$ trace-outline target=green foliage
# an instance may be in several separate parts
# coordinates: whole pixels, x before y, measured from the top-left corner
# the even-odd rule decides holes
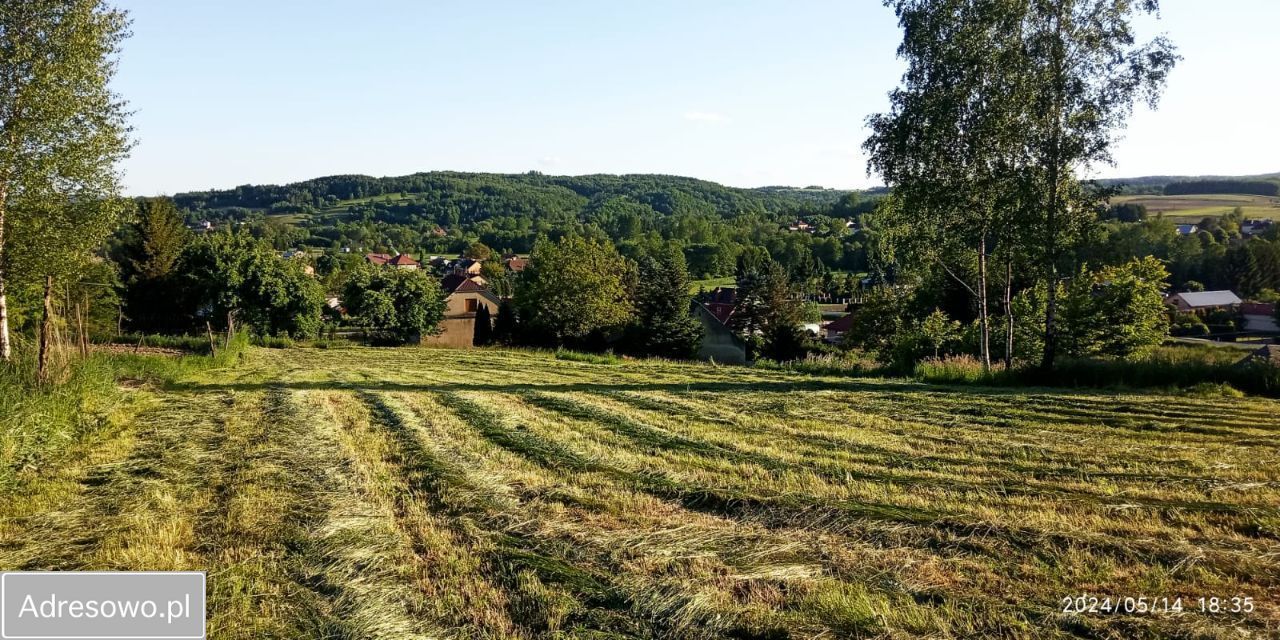
[[[804,356],[803,339],[799,327],[804,306],[783,267],[765,254],[757,252],[744,252],[739,260],[737,290],[738,301],[729,325],[746,339],[749,349],[748,358],[757,355],[778,361],[785,361]]]
[[[629,321],[632,311],[630,296],[625,285],[625,279],[632,268],[610,243],[571,235],[557,240],[542,240],[535,246],[530,263],[518,279],[516,300],[525,337],[536,342],[544,338],[556,345],[581,342],[594,334],[598,336],[620,329]]]
[[[621,358],[610,354],[586,353],[569,350],[562,348],[557,348],[554,353],[554,358],[558,360],[589,363],[590,364],[612,365],[622,362]]]
[[[1148,257],[1117,266],[1109,266],[1093,272],[1082,269],[1069,283],[1059,285],[1058,295],[1061,306],[1059,334],[1064,355],[1077,358],[1090,356],[1133,357],[1158,346],[1168,334],[1170,323],[1162,293],[1167,272],[1157,259]],[[1039,323],[1047,296],[1041,284],[1019,295],[1015,302],[1015,317],[1019,319],[1019,339],[1015,342],[1028,358],[1036,353],[1044,327]]]
[[[636,354],[679,359],[691,358],[696,353],[703,336],[703,325],[690,315],[689,279],[683,254],[677,249],[669,248],[652,255],[641,256],[637,266],[637,282],[634,293],[635,314],[628,329],[626,342],[628,350]]]
[[[138,199],[134,220],[122,233],[123,238],[114,251],[115,262],[120,266],[124,292],[124,309],[130,328],[139,331],[179,331],[185,328],[173,311],[173,304],[179,293],[175,289],[174,268],[191,236],[171,199],[165,198]]]
[[[481,242],[477,241],[470,244],[463,253],[463,257],[483,262],[487,261],[492,257],[493,253],[490,247]]]
[[[950,320],[940,309],[936,309],[919,324],[918,332],[922,341],[933,350],[933,358],[940,358],[944,348],[959,338],[961,326],[958,321]]]
[[[474,346],[487,346],[493,342],[493,322],[487,305],[481,304],[476,311],[473,339]]]
[[[226,327],[228,316],[236,323],[244,323],[259,335],[284,335],[295,338],[314,337],[321,327],[321,310],[324,300],[324,291],[315,279],[306,275],[299,261],[283,260],[266,244],[244,233],[224,233],[206,235],[189,244],[178,261],[175,280],[182,293],[185,312],[198,331],[206,320],[216,327]]]
[[[438,332],[438,326],[444,316],[445,297],[436,280],[424,272],[417,270],[389,269],[366,266],[355,271],[348,280],[343,291],[342,299],[350,314],[371,329],[376,340],[392,344],[408,344]]]
[[[126,15],[98,0],[32,0],[0,4],[0,125],[4,131],[0,139],[0,357],[10,357],[6,291],[34,285],[50,274],[63,280],[78,271],[101,241],[112,231],[123,208],[115,165],[128,151],[125,104],[111,91],[110,83],[116,69],[115,56],[127,31]]]

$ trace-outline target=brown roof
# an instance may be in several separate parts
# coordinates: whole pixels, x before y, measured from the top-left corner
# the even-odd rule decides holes
[[[441,286],[444,291],[449,294],[470,292],[487,291],[485,288],[466,276],[459,274],[449,274],[441,279]]]
[[[419,266],[418,262],[406,254],[398,254],[386,263],[395,266]]]
[[[505,264],[508,269],[514,272],[520,272],[524,270],[528,264],[527,260],[517,257],[511,257],[506,260]]]
[[[367,261],[376,265],[384,265],[391,261],[393,257],[389,254],[381,253],[370,253],[365,256]]]
[[[707,302],[702,305],[720,322],[727,325],[735,309],[736,305],[723,303],[711,302]]]

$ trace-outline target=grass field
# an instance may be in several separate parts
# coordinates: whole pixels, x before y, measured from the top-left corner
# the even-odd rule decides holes
[[[1237,207],[1241,208],[1246,218],[1255,219],[1280,219],[1280,198],[1248,195],[1224,195],[1209,194],[1203,195],[1158,196],[1148,195],[1117,196],[1111,199],[1113,204],[1134,203],[1145,205],[1150,216],[1162,214],[1166,217],[1182,222],[1197,222],[1206,217],[1215,217],[1229,214]]]
[[[1280,634],[1280,403],[1268,400],[1147,394],[933,386],[894,380],[806,376],[778,371],[656,361],[573,362],[546,353],[353,348],[249,350],[239,367],[183,372],[170,381],[124,381],[128,414],[76,440],[58,460],[30,466],[0,501],[0,569],[196,569],[208,571],[210,638],[532,638],[536,637],[747,638],[921,637],[940,638],[1261,638]],[[1062,598],[1082,595],[1184,599],[1181,613],[1063,614]],[[1198,597],[1253,597],[1252,613],[1200,613]]]

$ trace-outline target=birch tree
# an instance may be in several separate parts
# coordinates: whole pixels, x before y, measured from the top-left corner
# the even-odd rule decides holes
[[[98,0],[26,0],[0,3],[0,359],[12,358],[8,292],[78,264],[111,231],[125,204],[118,199],[119,183],[116,164],[129,150],[125,103],[109,88],[120,43],[128,35],[126,15]]]

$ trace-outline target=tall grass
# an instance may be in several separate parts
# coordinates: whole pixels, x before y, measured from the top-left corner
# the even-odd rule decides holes
[[[0,488],[11,486],[21,471],[37,469],[68,446],[123,415],[126,410],[125,396],[117,385],[121,380],[130,379],[163,383],[200,370],[230,366],[239,362],[248,343],[247,335],[236,336],[214,356],[202,355],[168,357],[140,354],[118,354],[98,353],[82,359],[60,358],[51,383],[40,383],[37,376],[34,345],[18,341],[13,361],[0,365]]]

